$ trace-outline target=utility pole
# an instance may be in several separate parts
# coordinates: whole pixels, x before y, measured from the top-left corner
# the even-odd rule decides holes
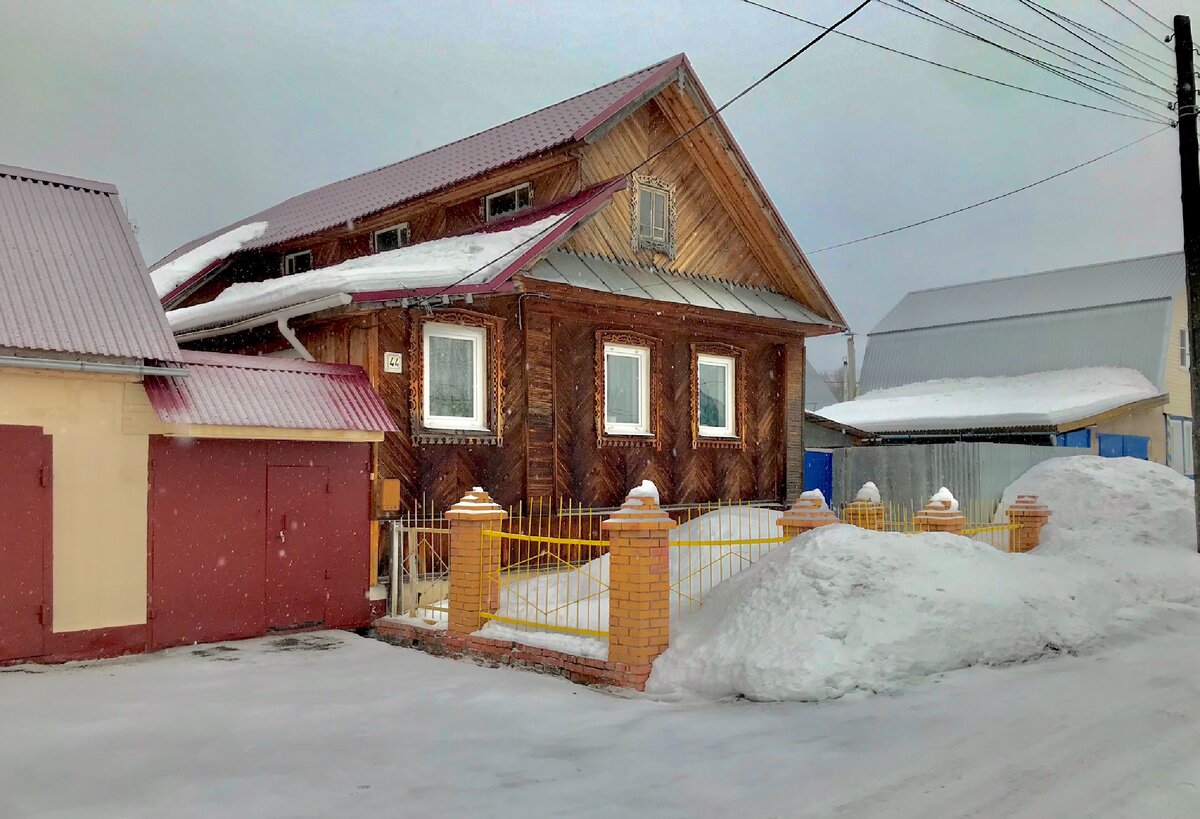
[[[1189,17],[1177,14],[1174,18],[1174,38],[1177,72],[1177,127],[1179,134],[1182,208],[1188,313],[1188,338],[1190,357],[1189,371],[1192,413],[1194,420],[1200,405],[1200,147],[1197,140],[1196,94],[1192,36]],[[1194,459],[1200,456],[1200,425],[1193,420],[1192,449]],[[1200,550],[1200,481],[1196,481],[1194,496],[1196,500],[1196,525]]]
[[[855,341],[853,332],[847,331],[846,335],[847,347],[847,354],[843,372],[843,401],[854,400],[857,396],[857,386]]]

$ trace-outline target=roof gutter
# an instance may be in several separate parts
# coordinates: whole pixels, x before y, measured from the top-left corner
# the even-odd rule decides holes
[[[185,342],[213,338],[260,327],[274,323],[278,324],[282,333],[287,320],[351,304],[352,298],[349,294],[338,293],[299,304],[271,311],[226,325],[197,329],[176,333],[177,342]],[[284,337],[291,340],[285,332]]]
[[[0,356],[0,367],[9,367],[31,369],[145,376],[149,375],[173,377],[185,377],[189,374],[186,369],[179,367],[156,366],[141,364],[121,364],[24,357],[20,356]]]

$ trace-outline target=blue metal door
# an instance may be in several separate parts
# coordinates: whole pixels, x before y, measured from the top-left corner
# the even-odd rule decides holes
[[[833,457],[832,452],[806,451],[804,465],[804,491],[819,489],[828,502],[832,497],[832,489],[833,477],[832,473]]]

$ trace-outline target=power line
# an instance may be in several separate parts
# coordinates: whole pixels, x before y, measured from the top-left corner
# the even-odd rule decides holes
[[[929,65],[990,83],[1036,96],[1095,111],[1102,112],[1125,118],[1148,122],[1161,125],[1173,125],[1172,121],[1166,117],[1152,118],[1106,108],[1038,91],[948,65],[870,40],[843,32],[838,31],[834,33],[852,40]],[[796,15],[753,0],[741,0],[742,2],[814,27],[822,27],[822,25]]]
[[[920,226],[982,206],[1030,189],[1100,161],[1170,129],[1165,127],[1131,142],[1081,163],[1023,186],[972,204],[925,219],[888,230],[806,252],[810,255],[857,244]]]
[[[1147,29],[1131,17],[1123,12],[1107,0],[1101,0],[1099,1],[1136,27],[1157,42],[1167,44],[1152,32]]]
[[[684,131],[662,147],[619,176],[629,176],[684,139],[783,69],[868,5],[873,0],[863,0],[853,9],[830,26],[821,26],[823,31],[783,61],[711,112],[694,125]],[[547,227],[510,249],[444,287],[439,291],[424,298],[424,302],[440,296],[528,244],[547,234],[577,211],[591,202],[603,191],[603,187],[576,205]]]
[[[1093,77],[1028,55],[978,34],[905,0],[897,0],[903,7],[894,5],[888,0],[879,0],[886,6],[919,19],[989,45],[1100,95],[1151,116],[1161,116],[1157,112],[1127,100],[1113,93],[1095,87],[1091,84],[1098,81],[1118,87],[1166,106],[1167,102],[1111,80],[1103,76]],[[989,17],[953,0],[946,1],[976,16]],[[1063,59],[1095,74],[1099,73],[1079,63],[1051,52],[1058,59]],[[1048,51],[1050,50],[1019,34],[1014,35]],[[986,20],[999,27],[1008,25],[991,18]]]
[[[1151,69],[1159,72],[1171,82],[1175,79],[1173,62],[1157,57],[1147,52],[1125,43],[1116,38],[1092,28],[1083,23],[1044,5],[1038,2],[1032,2],[1041,10],[1073,26],[1090,34],[1123,51],[1132,59]],[[1154,65],[1146,60],[1154,61],[1160,65]]]
[[[1031,0],[1020,0],[1020,2],[1028,8],[1087,45],[1137,76],[1137,77],[1154,86],[1154,82],[1090,40],[1067,27],[1045,11],[1041,5]],[[1056,14],[1056,16],[1066,18],[1062,15]]]
[[[1166,28],[1170,31],[1173,31],[1173,27],[1149,11],[1137,2],[1134,0],[1125,0],[1148,17]]]

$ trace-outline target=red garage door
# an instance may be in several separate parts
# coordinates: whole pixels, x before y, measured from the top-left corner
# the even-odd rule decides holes
[[[153,648],[249,637],[275,629],[318,627],[360,627],[370,621],[366,595],[369,572],[369,445],[359,444],[176,439],[151,437],[150,563],[150,621]]]
[[[51,437],[43,434],[41,427],[0,426],[0,492],[4,493],[0,507],[0,661],[34,657],[43,654],[45,635],[49,626],[52,526],[51,457]]]

